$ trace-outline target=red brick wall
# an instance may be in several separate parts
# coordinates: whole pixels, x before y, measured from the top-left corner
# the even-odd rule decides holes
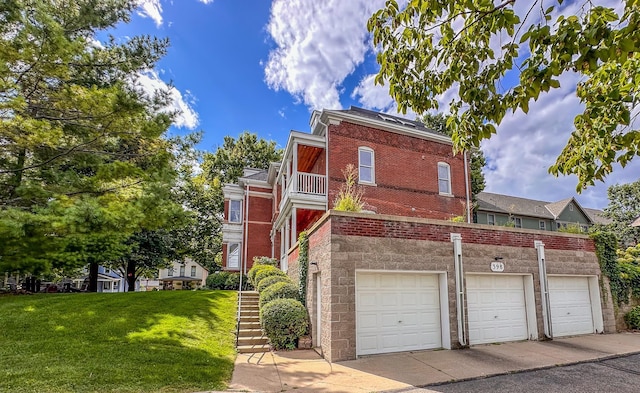
[[[224,202],[223,221],[227,222],[229,218],[229,199],[225,199]]]
[[[272,199],[264,197],[252,196],[250,194],[249,201],[249,213],[248,217],[249,221],[257,221],[262,222],[271,223],[272,213]]]
[[[271,224],[270,222],[262,223],[250,223],[248,225],[248,233],[247,266],[247,270],[251,268],[253,264],[253,258],[256,257],[264,256],[271,257],[271,245],[270,234]]]
[[[398,221],[381,218],[375,218],[331,216],[331,228],[332,234],[372,237],[425,240],[444,242],[450,242],[450,233],[461,233],[463,243],[532,248],[534,240],[539,240],[544,243],[545,249],[568,250],[581,250],[595,253],[595,246],[593,240],[585,236],[556,233],[536,233],[539,231],[531,231],[508,228],[493,229],[478,225],[456,225],[445,222],[441,224],[431,223]]]
[[[462,154],[454,156],[451,145],[403,135],[345,122],[338,125],[330,125],[328,134],[329,158],[329,201],[331,206],[344,179],[342,171],[348,164],[358,165],[358,147],[368,147],[374,150],[375,162],[375,186],[362,185],[366,204],[365,209],[381,214],[428,218],[446,219],[463,214],[466,199],[464,175],[464,163]],[[438,161],[450,164],[452,193],[454,197],[440,195],[438,190],[437,171]]]

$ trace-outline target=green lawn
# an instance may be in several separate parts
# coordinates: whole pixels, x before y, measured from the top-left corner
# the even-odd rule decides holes
[[[225,389],[231,378],[235,356],[234,339],[236,292],[226,291],[160,291],[148,292],[105,294],[42,294],[30,296],[0,296],[0,392],[188,392]]]

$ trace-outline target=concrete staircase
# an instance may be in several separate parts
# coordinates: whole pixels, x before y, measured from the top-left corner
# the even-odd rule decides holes
[[[270,348],[267,337],[263,335],[260,325],[259,318],[259,296],[258,292],[250,291],[244,291],[239,294],[240,308],[239,327],[237,341],[237,353],[253,353],[268,352]]]

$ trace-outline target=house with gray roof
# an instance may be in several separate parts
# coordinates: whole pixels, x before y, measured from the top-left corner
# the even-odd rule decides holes
[[[476,196],[477,202],[477,207],[474,221],[480,224],[503,226],[513,226],[517,228],[534,229],[550,231],[555,231],[573,226],[579,227],[584,233],[589,227],[595,224],[606,224],[611,221],[604,216],[601,210],[582,207],[575,198],[571,197],[555,202],[542,201],[486,192],[481,192]]]

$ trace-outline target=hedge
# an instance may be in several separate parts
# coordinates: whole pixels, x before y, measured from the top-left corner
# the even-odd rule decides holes
[[[268,270],[274,268],[273,266],[267,265],[257,264],[259,265],[253,265],[251,269],[247,272],[248,278],[252,285],[256,286],[257,284],[255,281],[255,275],[260,271],[264,270]]]
[[[257,292],[261,292],[264,290],[268,287],[276,283],[283,282],[293,283],[291,279],[287,276],[274,275],[272,276],[268,276],[261,280],[256,287]]]
[[[276,349],[296,349],[297,339],[307,333],[308,326],[308,321],[306,309],[298,300],[292,299],[275,299],[261,307],[260,314],[261,327],[270,340],[271,345]]]
[[[259,304],[260,308],[264,307],[268,303],[276,299],[281,299],[285,298],[292,299],[298,299],[299,293],[299,288],[294,284],[290,282],[279,282],[281,283],[276,283],[264,289],[260,294],[259,300]]]
[[[634,306],[626,315],[625,313],[624,319],[630,329],[640,329],[640,306]]]
[[[253,284],[255,288],[259,282],[265,278],[271,276],[287,276],[287,274],[281,270],[275,267],[266,265],[261,265],[265,267],[257,271],[258,272],[254,275]]]

